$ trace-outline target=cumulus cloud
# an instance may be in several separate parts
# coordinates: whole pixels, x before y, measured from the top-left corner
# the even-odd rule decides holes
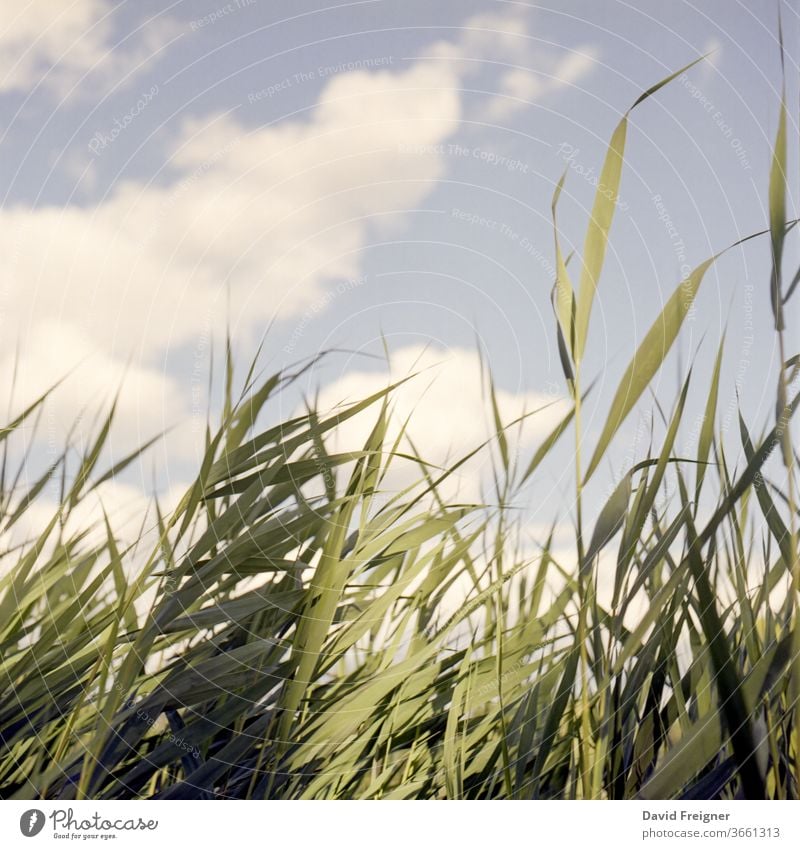
[[[137,443],[150,433],[187,418],[190,393],[153,365],[172,347],[207,348],[209,336],[221,328],[229,293],[239,341],[260,332],[273,316],[289,317],[309,303],[325,279],[356,275],[370,225],[417,203],[441,174],[441,164],[427,157],[397,158],[399,143],[433,144],[451,132],[460,112],[452,81],[424,63],[401,72],[344,74],[329,82],[309,122],[291,121],[250,133],[232,118],[220,117],[185,124],[177,140],[171,164],[181,179],[166,187],[121,183],[107,200],[94,207],[5,208],[0,214],[0,320],[5,331],[0,355],[11,361],[15,334],[28,340],[21,352],[17,402],[25,404],[78,360],[88,360],[76,392],[57,392],[58,418],[68,424],[83,405],[116,388],[130,359],[141,367],[128,369],[122,402],[132,405],[118,419],[117,441]],[[172,439],[179,452],[187,447],[183,439]]]
[[[4,70],[0,74],[0,92],[16,90],[28,91],[39,85],[52,89],[62,96],[72,91],[76,83],[83,78],[81,90],[95,89],[85,78],[87,73],[98,72],[95,82],[106,87],[119,75],[128,79],[154,54],[178,34],[177,22],[160,16],[156,25],[142,27],[131,40],[126,39],[124,44],[115,46],[113,38],[114,3],[109,0],[23,0],[7,9],[0,27],[0,65]]]
[[[44,316],[78,326],[113,355],[126,357],[133,346],[148,354],[190,342],[223,312],[229,288],[242,334],[261,328],[273,317],[291,318],[309,305],[325,281],[359,276],[363,250],[372,229],[388,227],[430,192],[447,167],[441,155],[398,156],[403,149],[433,150],[457,129],[461,116],[460,81],[476,67],[449,59],[486,56],[490,43],[512,57],[529,48],[523,20],[518,13],[507,16],[477,16],[467,21],[457,41],[435,44],[430,57],[397,68],[336,74],[327,82],[311,114],[253,130],[229,113],[185,122],[173,144],[170,166],[176,179],[167,186],[123,181],[99,205],[5,209],[0,215],[0,273],[11,282],[4,314],[22,329]],[[561,60],[548,84],[521,70],[508,70],[503,86],[515,97],[534,94],[536,87],[575,79],[587,69],[588,55],[571,54]],[[98,4],[89,2],[74,26],[83,26]],[[513,100],[497,99],[495,109],[507,114]]]
[[[429,62],[399,72],[359,72],[337,76],[326,87],[310,121],[288,121],[250,133],[231,116],[187,123],[176,143],[171,164],[184,178],[171,186],[145,188],[132,182],[119,185],[110,198],[94,208],[16,208],[0,212],[0,270],[11,282],[6,314],[20,327],[28,327],[43,316],[80,326],[104,347],[125,354],[134,346],[149,352],[187,343],[223,309],[226,286],[251,325],[263,325],[277,313],[286,318],[310,301],[321,281],[356,275],[370,223],[419,202],[442,172],[437,158],[396,156],[401,144],[435,144],[452,132],[460,114],[454,79]]]
[[[386,443],[391,445],[407,421],[403,450],[420,453],[425,461],[444,468],[465,456],[493,436],[495,429],[486,395],[480,357],[473,351],[461,348],[444,349],[414,345],[393,352],[386,371],[351,371],[324,388],[317,401],[320,411],[330,411],[341,405],[357,401],[409,376],[414,376],[391,393],[391,420]],[[512,427],[506,432],[513,452],[535,444],[563,418],[567,405],[565,400],[532,391],[514,392],[496,388],[496,398],[501,419],[507,426],[526,414],[539,411],[527,418],[522,428]],[[478,501],[490,477],[491,468],[488,450],[479,453],[448,480],[442,491],[447,497]],[[351,450],[364,445],[373,425],[377,410],[348,420],[334,432],[335,450]],[[417,481],[421,475],[419,467],[410,461],[398,460],[395,475],[387,481],[387,489],[397,491]]]
[[[568,85],[573,85],[590,73],[598,57],[598,51],[590,45],[569,49],[543,45],[533,38],[530,10],[522,6],[512,6],[500,12],[480,13],[470,17],[459,29],[459,37],[452,41],[439,41],[429,54],[451,64],[463,80],[493,74],[497,77],[495,87],[497,92],[479,104],[468,117],[473,120],[503,122],[532,103],[556,92]]]
[[[110,22],[102,16],[109,9],[104,0],[78,0],[71,2],[44,0],[24,0],[12,10],[8,9],[0,29],[0,59],[6,72],[0,79],[0,90],[28,88],[37,83],[52,69],[57,66],[58,76],[63,80],[65,76],[71,77],[97,63],[105,50],[105,42],[110,30]]]
[[[143,432],[161,429],[179,410],[176,385],[173,380],[154,368],[126,364],[111,357],[73,326],[53,321],[41,321],[27,334],[18,349],[19,363],[15,369],[12,355],[6,354],[0,366],[0,397],[17,399],[12,408],[18,410],[43,394],[58,380],[64,379],[66,391],[53,393],[53,411],[65,434],[71,423],[89,408],[98,403],[110,405],[117,397],[117,410],[127,436],[135,437]]]
[[[403,156],[398,152],[411,147],[432,151],[456,131],[463,116],[462,82],[480,68],[469,60],[500,52],[514,62],[530,51],[525,14],[515,11],[505,15],[479,15],[468,20],[453,41],[435,43],[427,57],[389,67],[336,73],[327,80],[314,107],[301,116],[254,129],[233,112],[193,118],[172,136],[168,182],[121,181],[97,205],[6,206],[0,213],[0,317],[4,331],[0,354],[9,363],[16,334],[34,341],[24,347],[20,366],[31,378],[17,385],[30,396],[81,358],[95,364],[79,391],[68,397],[58,415],[66,421],[84,404],[118,381],[131,360],[123,402],[131,405],[123,421],[137,442],[148,432],[188,416],[190,392],[163,373],[164,356],[173,349],[199,349],[222,326],[229,298],[237,341],[259,336],[270,320],[301,315],[331,281],[361,276],[364,249],[376,232],[384,233],[400,222],[405,211],[419,205],[444,174],[448,164],[441,155]],[[44,0],[22,6],[0,36],[0,55],[22,55],[4,88],[27,85],[57,63],[57,78],[65,82],[98,63],[111,38],[105,1],[79,0],[65,5],[58,15],[44,14]],[[428,409],[429,400],[419,402],[429,425],[425,444],[441,455],[449,429],[446,411],[478,408],[478,397],[459,397],[453,388],[446,405]],[[535,399],[510,393],[502,398],[509,411]],[[464,410],[463,444],[479,438]],[[526,82],[512,77],[507,86],[519,92]],[[565,67],[561,76],[575,78],[582,69]],[[360,374],[353,388],[370,381]]]

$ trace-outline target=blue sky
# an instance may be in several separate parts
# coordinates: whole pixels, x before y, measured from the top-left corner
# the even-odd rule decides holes
[[[267,329],[263,365],[271,371],[329,347],[349,351],[326,359],[301,388],[332,404],[385,382],[384,338],[403,368],[449,363],[426,399],[420,426],[440,454],[465,448],[480,433],[466,423],[482,417],[475,346],[491,364],[508,416],[564,395],[549,298],[553,258],[550,200],[557,179],[568,170],[558,221],[565,246],[579,250],[607,142],[619,118],[643,89],[706,52],[712,55],[632,113],[619,205],[594,315],[585,372],[600,379],[587,415],[587,439],[593,443],[619,378],[638,343],[686,268],[766,225],[766,185],[781,91],[776,2],[565,0],[556,3],[375,1],[324,5],[309,2],[36,0],[18,5],[15,19],[0,26],[0,103],[3,109],[0,315],[6,390],[17,345],[20,358],[17,403],[82,363],[52,410],[49,440],[67,431],[73,418],[110,396],[126,373],[116,445],[118,451],[168,425],[178,425],[160,449],[166,465],[158,487],[180,486],[197,461],[210,352],[229,319],[239,358],[246,361]],[[768,297],[768,245],[763,239],[727,255],[711,270],[677,349],[653,388],[664,407],[673,404],[680,371],[699,350],[689,423],[702,411],[704,386],[723,327],[729,327],[721,416],[735,407],[737,387],[748,420],[758,431],[772,415],[777,358]],[[537,519],[567,509],[566,446],[531,497]],[[612,472],[644,456],[635,413],[622,432],[597,484],[597,504]],[[797,104],[798,5],[782,3],[790,104]],[[548,414],[532,421],[529,448],[553,421]],[[797,139],[796,110],[790,111],[790,139]]]

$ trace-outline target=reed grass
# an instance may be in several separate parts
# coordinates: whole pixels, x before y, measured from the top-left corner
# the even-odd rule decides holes
[[[264,430],[259,416],[303,374],[303,367],[254,382],[252,368],[235,402],[229,345],[224,410],[219,425],[207,433],[205,454],[196,478],[174,511],[161,511],[135,550],[122,546],[106,516],[101,518],[102,541],[69,527],[84,498],[139,457],[138,451],[109,470],[99,467],[115,416],[112,410],[71,475],[63,455],[30,487],[11,471],[10,436],[37,419],[46,395],[3,429],[0,530],[3,540],[52,480],[60,478],[61,503],[40,535],[3,553],[0,587],[0,795],[6,799],[225,798],[795,799],[800,797],[800,654],[796,455],[790,434],[800,357],[787,350],[786,307],[800,280],[786,271],[786,104],[783,100],[769,186],[772,271],[764,275],[781,352],[774,423],[750,422],[740,413],[741,468],[730,466],[730,448],[717,426],[724,343],[720,346],[709,386],[697,387],[690,371],[666,415],[664,441],[620,479],[592,528],[585,527],[584,491],[627,417],[656,377],[716,256],[705,260],[674,290],[624,373],[595,446],[587,454],[580,407],[586,394],[584,358],[624,161],[628,112],[612,135],[581,258],[563,257],[556,217],[563,177],[552,203],[557,273],[554,329],[571,403],[566,416],[529,458],[509,450],[507,432],[526,423],[501,421],[491,382],[487,394],[497,428],[492,440],[443,471],[427,463],[420,445],[418,483],[397,494],[385,486],[390,468],[410,458],[401,437],[387,438],[391,387],[341,411],[310,410]],[[522,543],[524,527],[516,507],[554,446],[570,432],[574,440],[575,558],[561,563],[552,536],[532,554]],[[447,503],[441,486],[478,451],[493,458],[492,505]],[[674,447],[691,397],[704,400],[705,415],[695,457],[678,457]],[[331,435],[353,416],[370,416],[374,425],[365,445],[331,454]],[[600,556],[615,558],[613,585],[606,593],[599,577]],[[765,474],[772,453],[782,459],[783,481]],[[461,605],[447,606],[455,585],[471,587]],[[633,109],[678,74],[645,91]],[[573,288],[569,269],[578,266],[579,285]]]

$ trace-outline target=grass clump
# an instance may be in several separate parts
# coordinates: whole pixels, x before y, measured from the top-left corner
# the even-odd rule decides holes
[[[497,424],[492,444],[475,447],[494,458],[493,507],[447,503],[441,488],[461,463],[439,470],[417,456],[419,483],[397,494],[387,490],[387,472],[410,458],[387,432],[392,387],[332,415],[314,409],[262,431],[257,417],[302,373],[281,373],[253,385],[233,404],[230,366],[222,424],[209,432],[198,476],[174,510],[161,514],[135,551],[123,547],[104,517],[102,539],[69,529],[76,510],[96,487],[120,472],[136,455],[105,471],[98,467],[111,426],[113,411],[69,477],[63,455],[26,490],[3,469],[0,529],[5,537],[50,481],[61,478],[59,507],[38,537],[4,552],[0,594],[0,791],[4,798],[514,798],[800,798],[800,732],[796,458],[789,425],[800,396],[794,393],[800,358],[786,349],[786,307],[799,276],[784,285],[786,111],[783,103],[769,188],[773,263],[768,286],[783,363],[776,381],[776,417],[761,438],[739,417],[743,468],[731,468],[724,439],[715,431],[723,346],[716,359],[695,457],[678,457],[674,448],[693,383],[689,374],[665,420],[664,441],[620,479],[591,529],[584,522],[584,487],[667,356],[714,257],[700,264],[676,289],[642,341],[620,383],[595,447],[583,456],[584,355],[624,161],[627,113],[612,135],[580,260],[563,257],[555,218],[563,177],[554,195],[556,338],[571,402],[566,416],[530,458],[512,454],[491,385],[487,397]],[[517,495],[560,439],[574,436],[575,568],[561,561],[550,538],[535,553],[525,552]],[[364,445],[343,454],[329,451],[330,436],[352,416],[372,416],[374,426]],[[7,461],[8,437],[37,415],[44,397],[0,433]],[[617,548],[610,592],[601,585],[599,561]],[[782,461],[783,483],[767,481],[764,466],[773,453]],[[470,588],[454,613],[447,602],[456,585]],[[643,93],[636,106],[676,75]],[[568,268],[580,264],[576,288]]]

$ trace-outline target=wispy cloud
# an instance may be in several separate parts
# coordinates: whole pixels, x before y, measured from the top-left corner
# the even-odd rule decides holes
[[[0,294],[0,313],[6,325],[35,338],[56,325],[64,362],[83,356],[102,358],[102,374],[117,374],[131,356],[160,386],[147,390],[152,398],[180,397],[182,408],[172,402],[154,415],[163,422],[191,404],[188,383],[148,372],[173,348],[195,349],[222,326],[229,298],[234,333],[240,341],[258,337],[272,319],[295,320],[334,282],[363,275],[364,251],[374,233],[384,233],[424,200],[445,174],[449,163],[436,149],[461,126],[464,84],[493,56],[519,62],[530,48],[526,18],[517,14],[471,17],[451,41],[437,41],[425,57],[368,68],[336,70],[326,81],[312,110],[255,130],[239,112],[248,101],[246,92],[238,109],[186,120],[172,137],[167,157],[173,180],[166,184],[130,180],[121,182],[96,206],[9,207],[0,212],[0,272],[10,284]],[[4,51],[30,41],[29,52],[5,85],[24,86],[57,66],[60,84],[101,62],[113,35],[102,0],[76,0],[58,17],[44,15],[42,3],[33,3],[0,38]],[[510,114],[507,106],[578,78],[591,66],[589,52],[563,55],[549,78],[503,64],[501,96],[486,107]],[[96,153],[86,140],[85,163],[89,176]],[[423,156],[400,155],[400,151],[417,148],[431,152]],[[134,120],[149,121],[147,105],[138,111]],[[82,166],[72,153],[68,167],[79,172]],[[157,98],[169,97],[166,85]]]
[[[115,34],[116,6],[109,0],[22,0],[20,4],[7,8],[0,26],[0,92],[17,90],[28,92],[37,87],[54,91],[61,98],[69,94],[94,95],[100,90],[107,91],[115,85],[121,86],[135,75],[166,45],[176,38],[180,31],[177,22],[164,15],[149,20],[145,19],[134,29],[117,38]]]
[[[487,113],[491,120],[505,121],[521,110],[528,108],[534,103],[561,90],[567,86],[576,84],[588,76],[597,60],[598,52],[588,45],[576,50],[560,50],[561,55],[543,68],[535,69],[528,67],[517,67],[509,69],[501,77],[497,94],[488,106]]]

